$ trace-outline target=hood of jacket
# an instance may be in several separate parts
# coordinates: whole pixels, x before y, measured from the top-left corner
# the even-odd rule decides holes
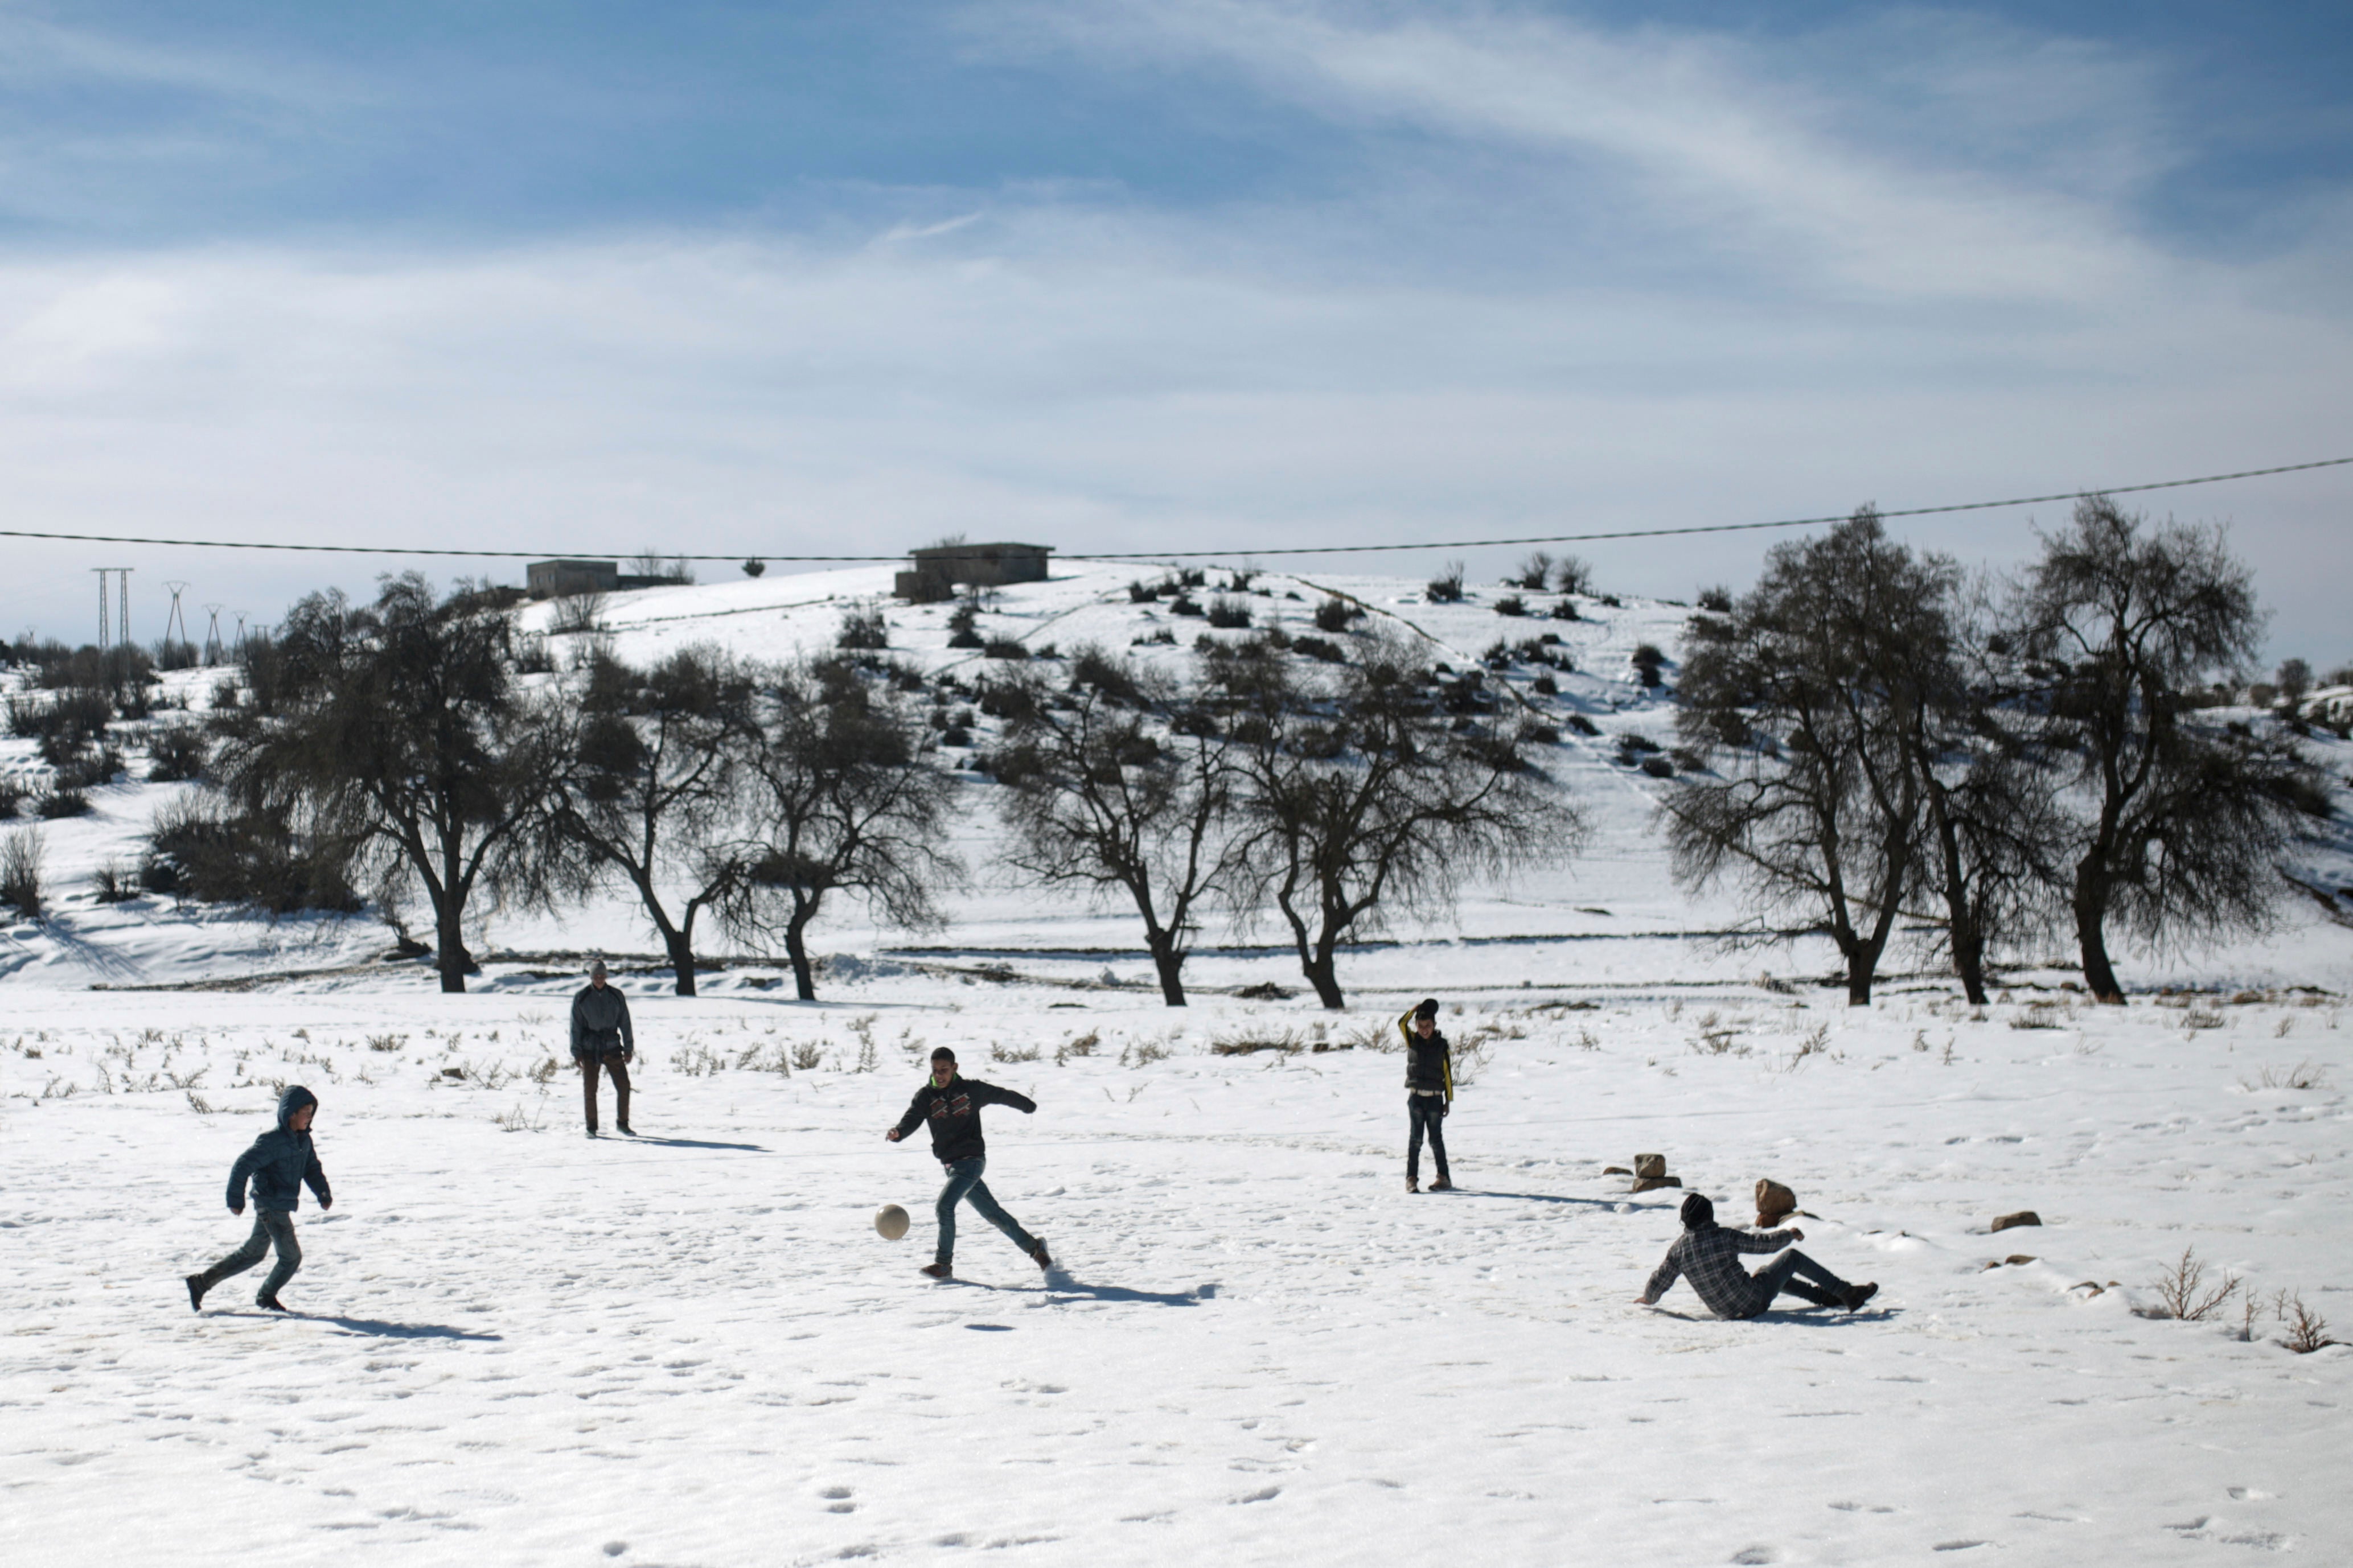
[[[314,1106],[318,1104],[317,1097],[304,1086],[290,1085],[282,1091],[278,1104],[277,1125],[280,1131],[290,1131],[290,1120],[295,1113],[306,1106]]]

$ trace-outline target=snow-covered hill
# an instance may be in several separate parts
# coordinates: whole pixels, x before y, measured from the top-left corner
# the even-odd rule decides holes
[[[1505,886],[1474,889],[1452,918],[1399,929],[1343,958],[1343,984],[1383,996],[1419,986],[1401,969],[1460,988],[1741,989],[1762,974],[1810,982],[1836,967],[1824,942],[1726,951],[1716,938],[1742,921],[1722,896],[1691,897],[1673,886],[1650,817],[1660,783],[1636,764],[1672,765],[1664,754],[1629,747],[1674,745],[1672,692],[1687,607],[1472,584],[1461,604],[1431,604],[1421,584],[1387,578],[1258,571],[1237,600],[1252,613],[1252,631],[1215,630],[1160,602],[1132,604],[1128,584],[1162,578],[1157,569],[1075,562],[1058,564],[1052,581],[1001,589],[979,630],[1066,657],[1086,644],[1177,667],[1191,661],[1198,638],[1235,638],[1271,626],[1294,637],[1313,636],[1316,604],[1336,595],[1427,647],[1432,661],[1484,679],[1512,707],[1560,732],[1543,755],[1592,825],[1588,847],[1568,865],[1535,867]],[[93,813],[43,826],[53,916],[0,931],[0,977],[53,984],[165,984],[280,974],[299,984],[339,984],[338,970],[375,984],[391,935],[375,917],[270,919],[152,896],[102,905],[90,882],[101,865],[134,866],[154,811],[193,786],[130,783],[92,790]],[[855,906],[832,909],[815,940],[835,955],[833,988],[915,965],[1007,964],[1047,979],[1143,984],[1148,976],[1133,919],[1021,888],[997,866],[991,782],[967,771],[961,847],[976,877],[973,891],[950,900],[951,929],[918,938],[871,927]],[[633,662],[702,643],[762,660],[829,648],[848,608],[880,607],[888,616],[892,657],[971,683],[994,661],[948,646],[948,605],[909,606],[891,597],[888,568],[861,569],[633,591],[604,601],[601,636]],[[2353,982],[2353,892],[2333,901],[2298,892],[2284,909],[2284,933],[2214,951],[2135,956],[2127,984],[2250,985]],[[556,956],[604,952],[654,964],[659,948],[629,901],[607,898],[547,919],[482,909],[473,951],[488,957],[486,984],[527,984]],[[1272,929],[1213,933],[1188,972],[1207,988],[1297,984],[1296,967]],[[2342,833],[2306,847],[2297,870],[2314,889],[2353,889],[2353,856]],[[542,637],[559,669],[576,656],[584,634],[551,633],[554,604],[520,611],[523,634]],[[205,709],[220,672],[191,669],[166,677],[165,700]],[[775,964],[746,953],[714,985],[764,990],[776,984]],[[0,770],[35,784],[43,773],[31,741],[0,740]],[[2344,802],[2353,748],[2321,733],[2311,743]],[[1631,658],[1646,643],[1666,655],[1662,688],[1642,685]],[[955,769],[990,742],[991,721],[973,714],[973,748],[946,748],[941,763]],[[1206,606],[1233,578],[1227,567],[1190,596]],[[1514,653],[1500,668],[1485,665],[1499,641]],[[1523,602],[1526,615],[1498,614],[1507,597]]]

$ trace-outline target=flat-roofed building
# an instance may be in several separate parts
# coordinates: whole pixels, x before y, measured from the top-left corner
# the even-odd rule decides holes
[[[1051,546],[1013,542],[936,545],[910,552],[913,568],[896,574],[896,595],[912,602],[933,602],[951,596],[955,586],[993,586],[1048,580]]]

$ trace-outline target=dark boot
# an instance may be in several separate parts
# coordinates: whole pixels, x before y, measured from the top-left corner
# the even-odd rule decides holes
[[[270,1311],[283,1313],[290,1311],[274,1294],[257,1297],[257,1305]]]
[[[952,1266],[946,1263],[936,1262],[922,1268],[919,1272],[933,1279],[944,1280],[952,1278]]]
[[[1879,1288],[1875,1282],[1867,1282],[1849,1288],[1842,1304],[1845,1310],[1852,1312],[1858,1310],[1875,1295]]]
[[[1045,1244],[1042,1238],[1038,1238],[1028,1255],[1040,1268],[1041,1271],[1048,1270],[1052,1267],[1051,1260]]]
[[[1442,1173],[1431,1184],[1430,1192],[1445,1192],[1456,1190],[1449,1176]]]
[[[1406,1190],[1410,1194],[1417,1194],[1420,1193],[1420,1187],[1417,1177],[1409,1174],[1406,1184]]]
[[[192,1310],[200,1312],[203,1299],[210,1285],[201,1274],[185,1277]]]

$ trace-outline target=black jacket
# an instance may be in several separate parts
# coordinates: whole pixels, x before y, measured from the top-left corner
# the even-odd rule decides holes
[[[1407,1086],[1409,1090],[1429,1090],[1440,1092],[1450,1106],[1453,1096],[1450,1045],[1444,1032],[1434,1029],[1426,1041],[1413,1029],[1413,1013],[1410,1009],[1398,1022],[1405,1042],[1407,1058]]]
[[[601,988],[592,984],[584,987],[575,997],[570,1018],[571,1054],[576,1061],[591,1054],[599,1056],[618,1052],[634,1055],[634,1037],[625,995],[608,984]]]
[[[944,1089],[927,1080],[916,1093],[896,1129],[902,1139],[922,1121],[929,1121],[934,1153],[944,1164],[986,1154],[979,1112],[983,1106],[1000,1103],[1028,1114],[1036,1111],[1036,1103],[1018,1092],[957,1076]]]
[[[331,1192],[308,1131],[295,1132],[289,1125],[291,1117],[305,1105],[316,1105],[316,1097],[302,1086],[289,1086],[280,1096],[277,1129],[262,1134],[235,1163],[229,1179],[227,1200],[231,1212],[243,1213],[248,1178],[253,1200],[260,1209],[290,1213],[299,1208],[301,1185],[307,1183],[323,1208],[332,1206]]]

